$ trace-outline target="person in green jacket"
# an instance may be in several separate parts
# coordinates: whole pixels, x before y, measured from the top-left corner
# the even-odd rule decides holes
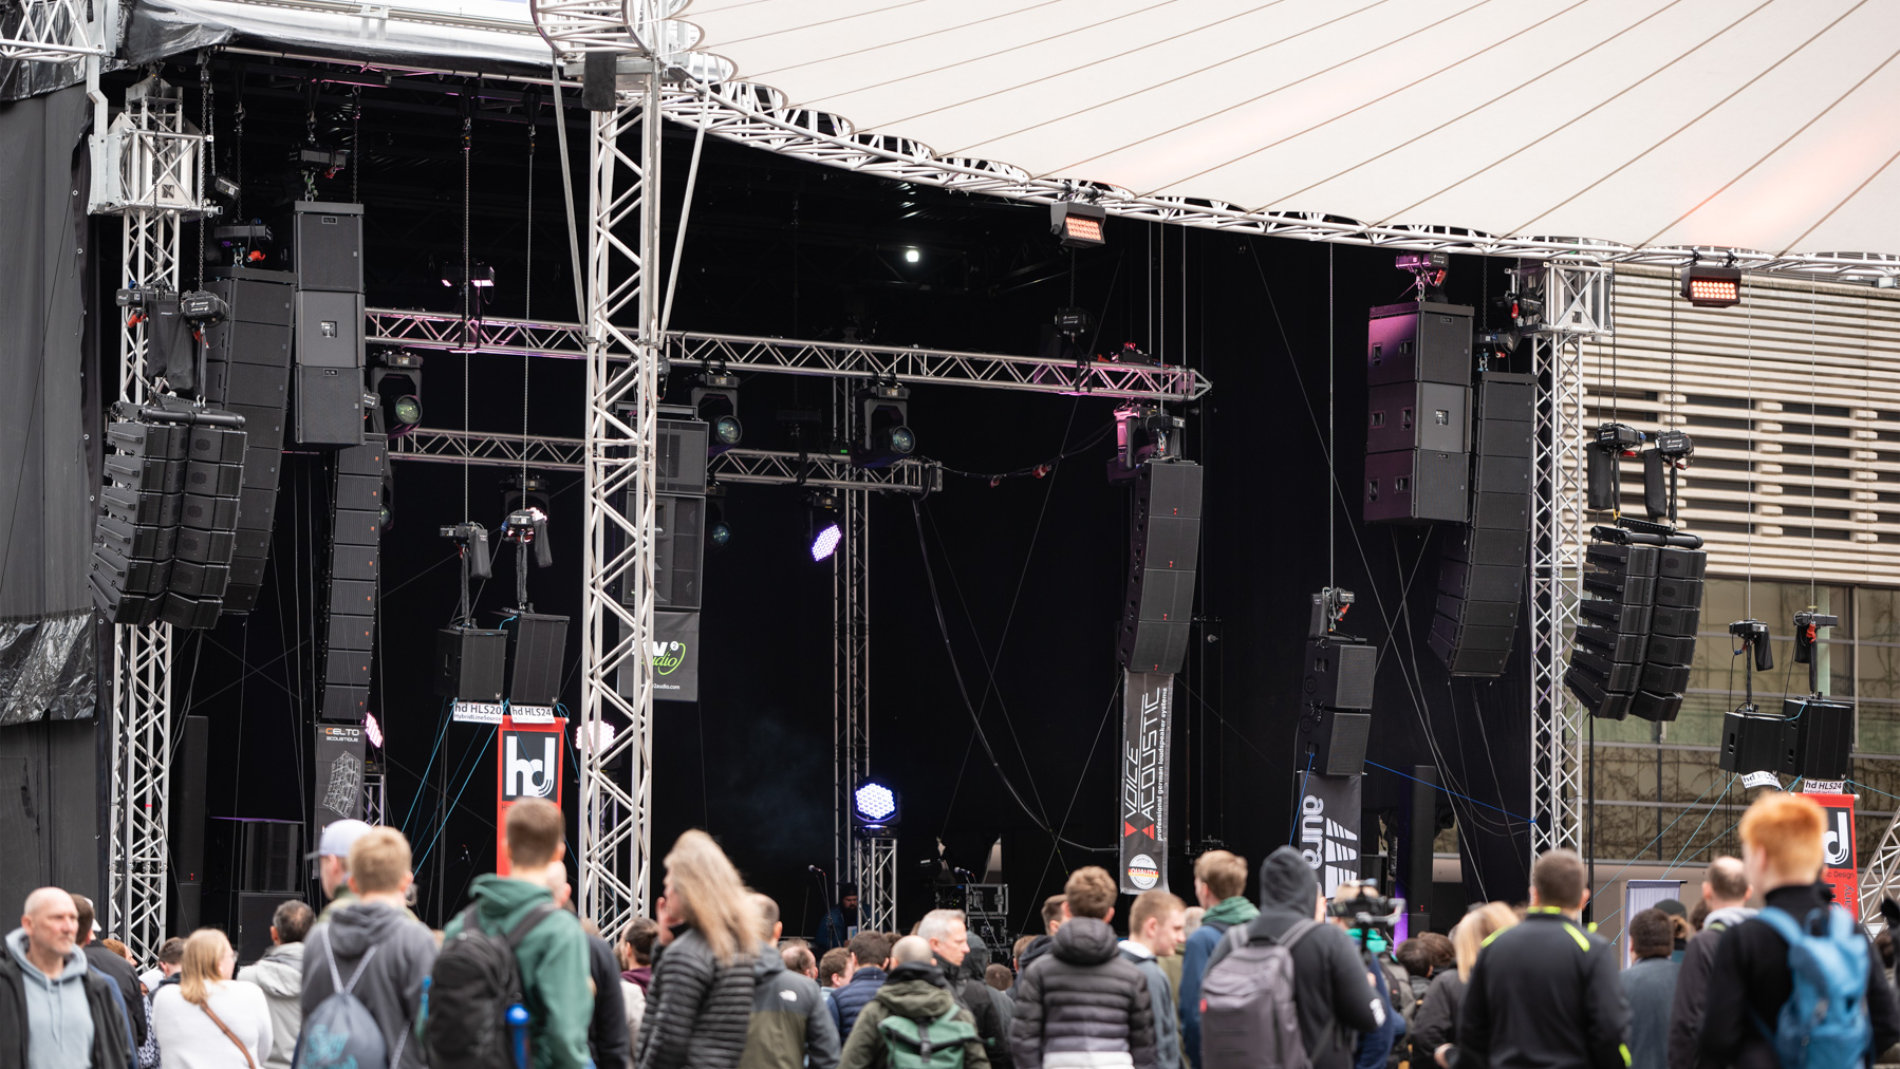
[[[976,1032],[975,1021],[968,1010],[959,1008],[927,942],[914,935],[898,940],[891,951],[895,965],[886,981],[859,1014],[843,1050],[839,1069],[887,1069],[889,1062],[887,1043],[878,1025],[892,1016],[907,1018],[921,1026],[934,1025],[943,1015],[955,1011],[954,1021],[966,1026],[961,1069],[989,1069],[990,1065],[983,1040]]]
[[[516,953],[530,1019],[529,1036],[533,1069],[584,1069],[592,1066],[587,1037],[593,1009],[588,942],[574,914],[555,908],[527,934]],[[539,904],[554,902],[546,877],[547,867],[565,856],[563,815],[557,806],[540,798],[528,798],[515,802],[508,811],[505,833],[512,876],[482,875],[473,882],[477,924],[489,935],[505,935]],[[445,927],[444,940],[452,939],[462,928],[464,914],[459,914]]]

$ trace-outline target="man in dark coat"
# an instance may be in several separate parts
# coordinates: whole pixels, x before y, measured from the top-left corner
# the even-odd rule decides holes
[[[950,994],[949,984],[933,960],[927,941],[914,936],[898,940],[890,953],[895,963],[887,982],[881,985],[859,1015],[857,1024],[844,1045],[840,1069],[887,1069],[889,1063],[887,1045],[879,1024],[894,1016],[914,1022],[922,1030],[948,1017],[969,1029],[963,1042],[962,1069],[990,1069],[983,1042],[975,1031],[974,1021],[968,1011],[958,1006]]]
[[[1046,1061],[1070,1069],[1105,1067],[1156,1069],[1155,1027],[1147,984],[1140,970],[1120,956],[1117,937],[1109,925],[1117,892],[1113,878],[1101,867],[1089,866],[1072,873],[1065,887],[1066,920],[1055,934],[1051,951],[1028,964],[1015,987],[1016,1016],[1009,1040],[1016,1069],[1041,1069]]]
[[[851,979],[843,986],[834,991],[830,1004],[839,1035],[848,1038],[852,1032],[859,1012],[875,995],[886,979],[884,967],[890,950],[890,943],[882,934],[874,932],[860,932],[851,938],[848,947],[852,964]]]
[[[74,894],[73,898],[78,914],[78,926],[75,941],[86,956],[88,967],[111,979],[119,989],[131,1027],[134,1046],[143,1046],[147,1035],[144,1008],[144,993],[132,967],[125,957],[101,945],[94,936],[95,908],[91,900],[85,896]]]
[[[1347,932],[1331,925],[1322,925],[1299,938],[1291,948],[1295,1008],[1303,1044],[1314,1069],[1346,1069],[1352,1064],[1357,1034],[1375,1031],[1382,1025],[1384,1000],[1379,997],[1368,963]],[[1317,921],[1321,900],[1317,878],[1298,850],[1282,846],[1269,855],[1260,867],[1260,903],[1258,916],[1245,923],[1248,941],[1281,940],[1300,923]],[[1231,937],[1223,937],[1212,949],[1203,975],[1211,974],[1233,949]]]
[[[1671,1012],[1680,964],[1673,960],[1675,942],[1673,925],[1669,914],[1660,909],[1645,909],[1631,917],[1628,930],[1629,943],[1635,960],[1620,976],[1632,1014],[1628,1046],[1631,1069],[1666,1069],[1668,1036]]]
[[[1709,975],[1717,946],[1724,933],[1755,914],[1746,904],[1752,890],[1740,859],[1723,856],[1711,861],[1702,884],[1702,901],[1709,909],[1699,932],[1689,941],[1677,976],[1667,1048],[1668,1069],[1696,1069],[1696,1049],[1702,1020]]]
[[[815,981],[786,968],[777,944],[783,933],[777,901],[763,894],[752,895],[764,925],[763,943],[754,972],[753,1000],[745,1047],[738,1069],[836,1069],[841,1048],[832,1018]]]

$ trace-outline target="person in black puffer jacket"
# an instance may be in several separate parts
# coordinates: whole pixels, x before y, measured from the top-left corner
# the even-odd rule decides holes
[[[1146,980],[1136,967],[1120,957],[1118,940],[1109,924],[1116,895],[1116,884],[1105,870],[1091,865],[1072,873],[1065,888],[1068,918],[1054,936],[1052,951],[1028,964],[1015,987],[1016,1014],[1009,1041],[1016,1069],[1041,1069],[1047,1060],[1068,1069],[1154,1069],[1156,1063],[1155,1028]]]
[[[733,866],[713,840],[702,831],[690,830],[682,835],[664,861],[666,871],[660,921],[673,936],[655,967],[635,1054],[635,1069],[735,1069],[745,1049],[752,1008],[755,964],[759,951],[760,915]]]

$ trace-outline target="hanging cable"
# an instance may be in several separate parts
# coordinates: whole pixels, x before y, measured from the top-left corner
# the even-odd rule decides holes
[[[472,372],[471,352],[474,341],[468,333],[473,329],[471,304],[473,291],[471,265],[472,111],[465,95],[462,131],[463,179],[462,260],[461,286],[462,290],[463,366],[463,413],[462,428],[465,433],[471,428],[470,407]],[[463,519],[471,517],[470,465],[464,464],[462,468],[464,497]]]
[[[562,184],[568,229],[568,237],[577,321],[585,325],[590,318],[584,296],[578,228],[574,203],[570,156],[565,119],[564,89],[559,56],[552,61],[550,86],[555,100],[557,139],[561,164]]]
[[[1328,533],[1328,587],[1336,587],[1336,534],[1335,529],[1337,508],[1334,501],[1331,486],[1337,482],[1336,444],[1336,410],[1334,402],[1336,354],[1335,339],[1336,326],[1334,253],[1335,245],[1329,242],[1327,246],[1328,252],[1328,344],[1327,348],[1328,388],[1327,400],[1328,412],[1328,427],[1326,447],[1329,486],[1327,493]]]
[[[536,115],[531,112],[528,125],[526,240],[524,282],[524,319],[532,321],[534,210],[534,174],[537,137]],[[524,495],[528,484],[530,355],[524,350],[522,358],[522,459],[521,476]]]

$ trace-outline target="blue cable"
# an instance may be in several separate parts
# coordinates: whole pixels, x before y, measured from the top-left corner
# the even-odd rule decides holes
[[[1503,814],[1531,825],[1536,822],[1527,817],[1516,814],[1499,806],[1479,800],[1439,785],[1424,781],[1400,771],[1379,764],[1368,759],[1365,763],[1370,766],[1401,777],[1407,780],[1424,784],[1449,795]]]
[[[475,769],[471,768],[468,775],[464,780],[449,808],[445,810],[434,835],[425,849],[412,866],[413,869],[420,870],[423,862],[433,849],[446,827],[448,813],[453,811],[459,804],[460,798],[473,778]],[[490,735],[485,740],[476,758],[485,753],[494,736]]]
[[[428,782],[428,775],[447,732],[450,720],[445,718],[442,722],[428,761],[419,781],[420,785],[418,790],[412,798],[412,804],[403,821],[401,827],[403,834],[407,836],[414,810]],[[450,700],[444,698],[442,712],[447,713]]]

